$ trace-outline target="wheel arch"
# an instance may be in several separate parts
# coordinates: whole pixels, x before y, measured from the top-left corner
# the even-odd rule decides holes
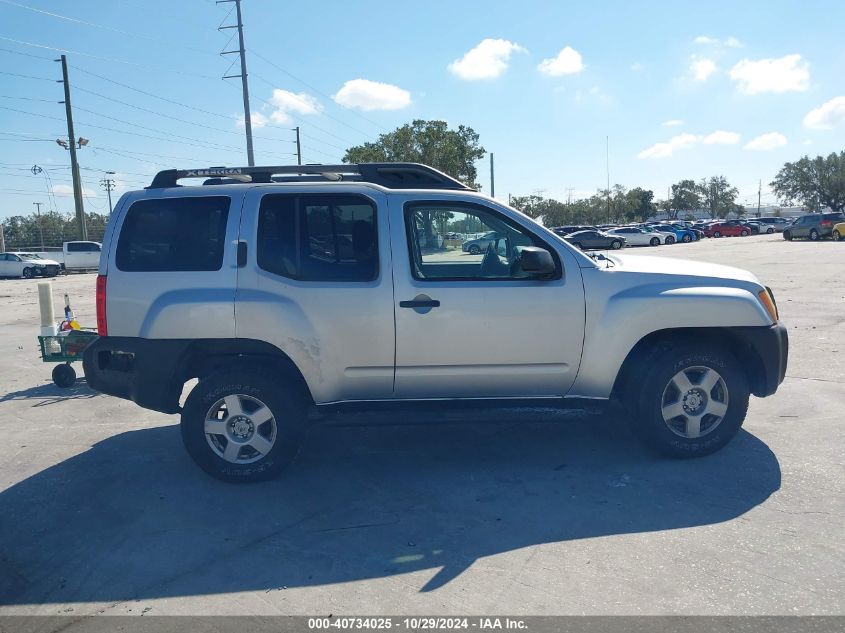
[[[300,391],[308,404],[313,404],[314,400],[310,389],[301,371],[289,356],[277,347],[264,341],[249,339],[202,339],[191,342],[181,356],[174,374],[174,381],[181,388],[188,381],[194,378],[201,378],[222,371],[258,371],[276,376],[281,380],[286,380]]]
[[[766,393],[765,367],[762,358],[750,341],[746,339],[738,329],[721,327],[705,328],[685,328],[665,329],[652,332],[642,337],[629,352],[617,373],[611,393],[611,399],[621,399],[633,384],[633,379],[637,374],[637,368],[648,362],[651,357],[668,346],[687,344],[723,348],[735,357],[746,376],[752,394],[759,395]]]

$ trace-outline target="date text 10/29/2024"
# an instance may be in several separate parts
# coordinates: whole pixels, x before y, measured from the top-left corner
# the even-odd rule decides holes
[[[415,617],[340,617],[308,618],[308,630],[387,630],[408,631],[431,630],[526,630],[527,626],[524,620],[518,618],[498,617],[432,617],[419,616]]]

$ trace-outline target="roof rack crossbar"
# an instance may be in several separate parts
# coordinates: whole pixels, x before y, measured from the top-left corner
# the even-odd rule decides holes
[[[149,188],[166,188],[179,186],[178,181],[182,179],[199,178],[209,179],[208,184],[236,181],[259,183],[271,183],[276,175],[288,176],[284,181],[295,180],[301,176],[303,181],[314,180],[315,175],[330,181],[341,181],[348,175],[348,180],[368,182],[395,189],[449,189],[472,190],[472,188],[452,177],[426,165],[415,163],[361,163],[357,164],[262,166],[240,167],[214,167],[194,169],[171,169],[158,172],[154,178]]]

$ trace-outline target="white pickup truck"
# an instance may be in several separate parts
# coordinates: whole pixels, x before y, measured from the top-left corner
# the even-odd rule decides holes
[[[92,241],[70,241],[63,243],[62,251],[37,251],[31,250],[27,252],[38,256],[43,259],[50,259],[58,262],[62,270],[93,270],[98,268],[102,247],[101,243]]]

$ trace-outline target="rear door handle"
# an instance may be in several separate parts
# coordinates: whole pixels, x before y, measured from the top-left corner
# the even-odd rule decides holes
[[[415,300],[404,301],[400,301],[400,308],[432,308],[440,306],[440,301],[432,299],[421,300],[413,299]]]

